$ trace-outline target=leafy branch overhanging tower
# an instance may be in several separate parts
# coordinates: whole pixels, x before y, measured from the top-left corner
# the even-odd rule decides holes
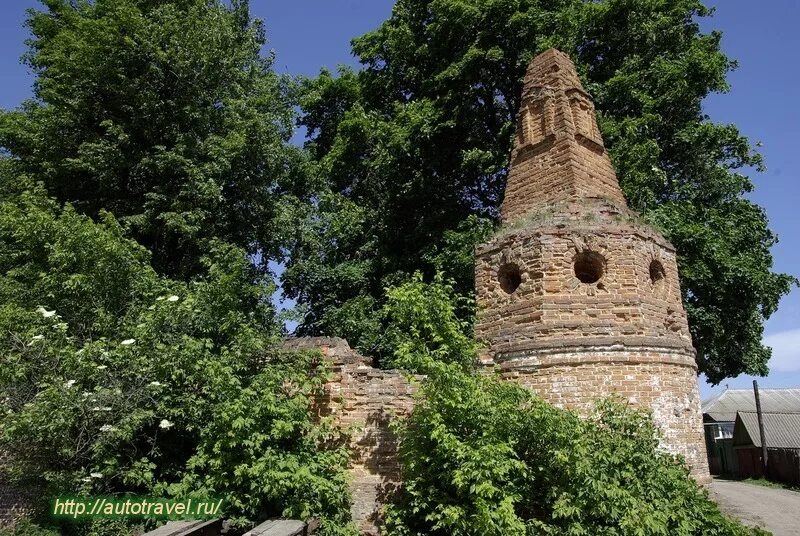
[[[587,412],[598,398],[617,394],[636,406],[649,408],[663,435],[663,447],[684,456],[697,480],[708,480],[694,349],[682,303],[674,247],[654,229],[639,221],[637,214],[628,208],[598,128],[591,96],[584,90],[569,56],[552,48],[533,59],[526,74],[508,180],[501,211],[503,225],[498,235],[476,249],[477,338],[486,344],[485,363],[498,365],[505,376],[531,388],[551,403]]]

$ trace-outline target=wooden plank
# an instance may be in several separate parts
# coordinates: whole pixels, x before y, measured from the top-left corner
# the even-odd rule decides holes
[[[263,522],[244,534],[243,536],[260,536],[265,531],[272,526],[276,524],[280,520],[268,520]]]
[[[275,524],[278,520],[268,520],[258,525],[244,534],[243,536],[259,536],[269,527]]]
[[[261,534],[260,536],[302,536],[305,528],[305,523],[297,520],[281,520]]]
[[[222,528],[222,519],[216,519],[203,522],[201,524],[191,528],[175,536],[219,536]]]
[[[302,536],[306,526],[304,522],[296,520],[268,520],[247,532],[244,536]]]

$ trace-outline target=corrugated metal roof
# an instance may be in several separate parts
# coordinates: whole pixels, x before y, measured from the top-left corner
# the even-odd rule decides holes
[[[702,413],[710,417],[717,422],[726,421],[734,422],[737,412],[752,412],[756,410],[754,394],[752,389],[729,389],[702,403]],[[800,389],[759,389],[762,411],[772,413],[800,413]]]
[[[768,448],[783,448],[800,449],[800,413],[763,413],[765,440]],[[733,441],[734,445],[746,445],[751,444],[756,447],[761,447],[760,435],[758,425],[757,412],[739,412],[735,427]]]

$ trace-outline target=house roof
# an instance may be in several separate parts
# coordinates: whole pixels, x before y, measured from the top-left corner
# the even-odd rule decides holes
[[[800,449],[800,413],[763,413],[765,440],[768,448],[781,448]],[[739,412],[734,431],[733,440],[734,445],[752,445],[756,447],[761,447],[757,412]]]
[[[754,394],[752,389],[728,389],[720,394],[707,400],[702,403],[702,413],[717,422],[735,421],[737,412],[752,412],[756,411]],[[800,413],[800,389],[759,389],[762,411],[772,413]]]

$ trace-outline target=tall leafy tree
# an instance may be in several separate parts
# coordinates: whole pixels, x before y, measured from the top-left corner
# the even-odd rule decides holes
[[[42,0],[44,10],[30,12],[27,25],[32,34],[24,60],[36,74],[35,97],[17,110],[0,114],[0,146],[18,162],[22,171],[43,180],[50,194],[94,218],[105,209],[120,219],[128,235],[153,252],[153,264],[160,273],[185,279],[202,271],[200,259],[216,238],[261,255],[264,264],[278,247],[275,219],[281,213],[279,195],[290,190],[303,166],[300,153],[287,144],[294,122],[288,81],[271,70],[272,58],[260,55],[266,37],[261,22],[250,18],[247,1],[193,0]]]
[[[339,333],[367,351],[375,347],[383,328],[374,315],[385,299],[384,289],[419,269],[429,276],[442,270],[462,293],[472,292],[472,246],[485,237],[502,199],[525,66],[535,54],[553,46],[568,52],[576,62],[587,89],[596,97],[600,125],[629,204],[662,230],[678,249],[684,301],[690,318],[700,368],[714,382],[740,373],[765,374],[771,350],[761,344],[763,325],[795,280],[773,272],[770,248],[776,241],[763,210],[744,197],[754,186],[742,170],[762,167],[762,160],[734,125],[713,124],[703,112],[702,101],[709,93],[727,91],[726,75],[736,65],[720,51],[720,32],[702,33],[697,21],[713,12],[696,0],[398,0],[391,17],[376,30],[353,40],[353,50],[365,67],[359,72],[344,69],[336,76],[326,71],[304,84],[303,122],[309,129],[308,147],[328,185],[290,245],[294,254],[285,276],[286,291],[306,306],[301,331]]]
[[[36,74],[35,98],[16,111],[0,113],[0,345],[0,481],[19,487],[46,525],[60,522],[44,516],[46,496],[141,493],[157,496],[215,495],[225,499],[225,516],[242,522],[281,516],[322,519],[324,534],[348,534],[349,502],[345,474],[348,452],[339,428],[314,419],[313,403],[327,377],[318,355],[286,355],[276,347],[280,330],[270,298],[275,289],[265,264],[278,251],[280,220],[304,167],[301,153],[287,144],[293,121],[289,83],[269,70],[271,59],[258,56],[265,37],[260,24],[250,19],[246,2],[209,0],[44,0],[45,10],[31,12],[27,23],[33,35],[26,60]],[[63,534],[139,534],[134,521],[64,523]]]

